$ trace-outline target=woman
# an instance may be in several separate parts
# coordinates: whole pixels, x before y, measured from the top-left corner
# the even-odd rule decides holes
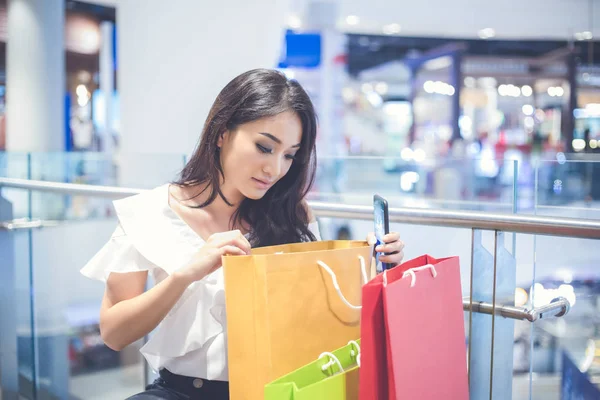
[[[160,377],[143,392],[129,399],[228,399],[225,302],[221,255],[246,255],[254,247],[319,239],[318,227],[304,200],[314,179],[315,163],[316,116],[310,99],[301,86],[278,72],[269,70],[252,70],[237,77],[221,91],[210,110],[197,150],[184,168],[177,182],[115,202],[119,226],[109,242],[82,271],[83,275],[107,281],[101,309],[100,328],[103,340],[112,349],[119,350],[155,330],[150,340],[141,350],[152,368],[160,373]],[[402,259],[402,243],[394,232],[377,251],[395,254],[382,257],[384,262],[399,263]],[[145,291],[148,272],[155,279],[155,286]]]

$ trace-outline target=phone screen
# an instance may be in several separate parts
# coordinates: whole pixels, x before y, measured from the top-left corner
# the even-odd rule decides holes
[[[377,241],[376,246],[383,243],[383,238],[389,231],[388,203],[382,196],[375,195],[373,200],[374,210],[374,231]],[[388,265],[386,263],[382,263],[379,259],[379,253],[375,252],[377,273],[383,272],[384,269],[388,269]]]

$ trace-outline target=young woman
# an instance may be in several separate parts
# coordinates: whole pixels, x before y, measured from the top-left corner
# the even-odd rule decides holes
[[[217,97],[210,111],[195,153],[184,168],[178,181],[114,203],[120,224],[109,241],[82,271],[85,276],[106,281],[106,287],[100,314],[100,328],[103,340],[111,349],[120,350],[153,331],[151,339],[141,350],[151,367],[161,376],[143,392],[129,399],[228,399],[225,302],[221,255],[248,255],[252,247],[307,241],[320,240],[318,228],[304,199],[314,179],[315,163],[316,116],[309,97],[300,85],[276,71],[260,69],[244,73],[230,82]],[[390,233],[376,250],[392,254],[381,258],[386,263],[401,263],[403,245],[397,233]],[[148,273],[154,278],[155,286],[146,291],[145,287]]]

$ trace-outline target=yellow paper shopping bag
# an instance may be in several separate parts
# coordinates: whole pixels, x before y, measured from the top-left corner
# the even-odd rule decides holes
[[[223,256],[226,298],[230,395],[231,400],[258,400],[264,398],[264,385],[315,360],[323,352],[343,346],[360,335],[360,318],[361,288],[367,279],[367,270],[370,266],[372,247],[361,241],[320,241],[274,246],[254,249],[249,256]]]

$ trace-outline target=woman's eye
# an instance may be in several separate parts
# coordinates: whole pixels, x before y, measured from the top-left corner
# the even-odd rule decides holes
[[[259,144],[256,145],[258,149],[261,153],[270,154],[272,153],[272,149],[270,149]]]
[[[293,161],[294,160],[296,159],[296,156],[294,155],[286,155],[286,158]]]

